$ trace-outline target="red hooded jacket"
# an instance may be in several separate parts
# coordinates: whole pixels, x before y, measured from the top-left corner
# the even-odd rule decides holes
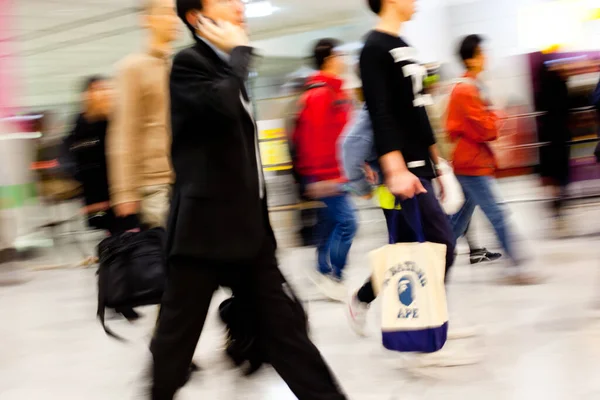
[[[307,80],[307,86],[318,84],[324,85],[307,91],[303,94],[299,101],[300,112],[297,121],[297,125],[292,138],[296,153],[295,168],[301,176],[311,183],[329,180],[344,180],[338,161],[338,140],[348,120],[352,108],[350,100],[342,89],[343,81],[338,78],[319,72]]]
[[[498,117],[480,96],[479,89],[473,84],[462,83],[457,85],[451,93],[446,124],[446,128],[451,140],[455,145],[452,158],[455,175],[478,176],[493,176],[497,168],[496,158],[488,143],[498,139]]]

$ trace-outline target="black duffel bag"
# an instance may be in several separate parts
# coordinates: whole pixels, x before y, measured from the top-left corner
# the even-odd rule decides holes
[[[233,296],[220,303],[219,309],[219,316],[221,320],[225,325],[227,330],[227,342],[225,350],[227,356],[237,367],[246,366],[244,373],[247,376],[254,374],[264,363],[268,362],[265,352],[256,336],[257,332],[255,322],[251,312],[243,302]]]
[[[166,285],[166,231],[160,227],[138,232],[129,232],[109,237],[103,240],[98,246],[99,268],[97,273],[98,277],[98,306],[97,315],[106,333],[110,336],[120,340],[124,340],[105,326],[105,309],[130,309],[142,306],[160,304]]]

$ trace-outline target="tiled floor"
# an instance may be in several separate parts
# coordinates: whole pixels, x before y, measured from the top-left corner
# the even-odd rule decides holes
[[[480,400],[572,400],[600,400],[600,243],[594,234],[600,230],[600,206],[591,206],[569,210],[572,229],[580,237],[564,240],[549,239],[552,234],[538,204],[510,205],[512,215],[523,237],[529,238],[524,246],[534,256],[531,267],[549,278],[544,285],[526,288],[500,286],[495,283],[503,264],[471,268],[464,256],[459,259],[448,288],[452,322],[458,325],[476,324],[482,327],[482,335],[476,339],[449,343],[448,350],[459,356],[477,354],[483,358],[479,365],[446,369],[412,368],[396,354],[384,354],[377,333],[378,304],[373,307],[370,318],[371,338],[359,339],[347,327],[342,305],[322,301],[304,274],[314,261],[314,251],[309,249],[284,249],[280,256],[282,268],[307,305],[314,339],[338,377],[349,398],[359,400],[411,400],[415,399]],[[134,399],[140,388],[142,373],[147,362],[147,346],[154,319],[155,309],[144,309],[145,319],[132,326],[118,320],[109,322],[113,328],[130,339],[130,343],[120,343],[106,337],[95,319],[95,278],[93,269],[37,271],[26,285],[0,288],[0,400],[101,400]],[[179,399],[244,400],[287,400],[295,398],[271,369],[267,368],[251,379],[244,379],[223,360],[220,349],[222,333],[213,311],[195,357],[203,368],[181,393]],[[364,221],[360,237],[353,248],[348,274],[349,286],[359,286],[368,274],[367,253],[385,242],[385,233],[375,213]],[[493,248],[492,234],[484,223],[477,223],[481,240]],[[226,295],[220,292],[213,305]]]

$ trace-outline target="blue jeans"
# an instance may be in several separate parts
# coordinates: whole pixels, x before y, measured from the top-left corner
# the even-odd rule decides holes
[[[508,256],[516,263],[518,262],[513,247],[503,211],[499,203],[499,200],[494,192],[495,179],[488,176],[457,176],[456,177],[461,185],[465,196],[465,202],[460,211],[451,217],[451,221],[454,234],[457,240],[466,233],[468,227],[476,206],[479,206],[484,213],[491,224],[501,245]]]
[[[318,265],[319,271],[323,274],[330,274],[338,279],[342,279],[342,274],[347,262],[347,258],[355,235],[357,230],[357,225],[355,213],[353,206],[348,195],[342,195],[320,199],[327,207],[319,210],[318,216],[319,220],[318,225],[319,233],[318,250]]]

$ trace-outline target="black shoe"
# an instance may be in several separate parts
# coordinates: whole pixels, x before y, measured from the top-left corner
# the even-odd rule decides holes
[[[475,264],[487,262],[491,262],[500,259],[503,254],[490,252],[485,248],[481,249],[475,249],[470,252],[470,263]]]
[[[138,313],[132,308],[119,308],[114,310],[116,311],[116,312],[121,314],[130,322],[136,321],[137,320],[141,318],[141,315]]]

